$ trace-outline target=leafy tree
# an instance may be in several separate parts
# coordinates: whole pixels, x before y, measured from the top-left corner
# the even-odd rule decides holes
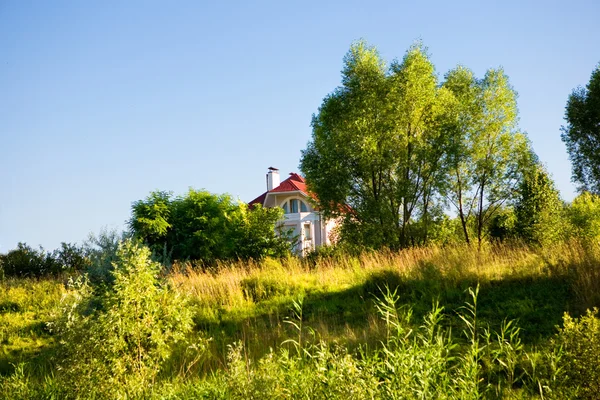
[[[317,194],[320,207],[328,217],[344,217],[342,238],[376,247],[402,247],[426,242],[445,199],[456,207],[466,242],[475,236],[480,246],[485,237],[487,225],[500,208],[514,200],[516,188],[524,168],[528,167],[530,150],[526,136],[517,130],[516,94],[503,70],[489,70],[483,79],[477,80],[468,69],[460,67],[448,73],[442,86],[438,84],[433,65],[421,44],[410,48],[401,62],[394,62],[388,70],[376,50],[361,41],[352,45],[344,60],[342,86],[326,97],[312,121],[313,137],[302,154],[301,166],[311,190]]]
[[[55,274],[61,271],[61,267],[54,258],[51,252],[46,252],[43,248],[35,249],[25,243],[18,243],[17,248],[9,251],[6,255],[0,255],[1,263],[4,275],[8,276],[27,277],[38,277],[51,274]]]
[[[600,196],[589,192],[583,192],[573,200],[567,209],[568,214],[572,227],[572,233],[574,236],[593,240],[600,240]]]
[[[515,205],[516,227],[517,234],[528,242],[545,245],[555,242],[563,237],[563,213],[564,205],[556,188],[550,176],[543,166],[538,164],[534,169],[525,173],[519,187],[519,197]]]
[[[568,125],[562,127],[561,137],[566,146],[572,164],[572,180],[579,185],[579,191],[589,191],[600,195],[600,63],[592,73],[590,80],[585,88],[579,87],[573,90],[567,102],[565,116]]]
[[[87,268],[90,264],[89,260],[83,248],[74,244],[66,243],[62,242],[60,248],[53,251],[45,251],[42,247],[35,249],[25,243],[18,243],[17,248],[9,251],[7,254],[0,254],[0,268],[4,276],[33,277],[39,277],[51,275],[56,275],[66,272],[81,271]]]
[[[394,62],[388,70],[375,48],[361,41],[352,45],[344,60],[342,75],[342,86],[326,97],[312,121],[313,139],[302,153],[301,166],[311,190],[318,195],[320,208],[326,217],[344,217],[342,237],[373,247],[401,247],[409,244],[413,235],[411,224],[417,212],[427,216],[431,198],[440,175],[440,163],[443,153],[443,142],[437,120],[442,111],[444,92],[438,89],[434,68],[421,45],[411,47],[401,62]]]
[[[491,239],[499,241],[504,241],[508,239],[514,238],[517,236],[516,231],[516,217],[514,209],[511,207],[501,207],[490,219],[487,229],[489,235]]]
[[[132,207],[132,211],[135,216],[130,222],[131,229],[143,237],[151,248],[155,248],[164,244],[164,239],[172,225],[169,222],[171,211],[172,192],[156,191],[151,193],[144,201],[140,200],[133,203]]]
[[[273,229],[283,216],[283,211],[280,207],[269,208],[265,208],[258,204],[254,206],[250,211],[245,204],[239,204],[242,220],[236,247],[236,252],[240,258],[260,259],[266,257],[278,257],[289,252],[290,246],[290,242],[288,242],[288,232],[278,230],[276,235]]]
[[[445,189],[446,196],[458,211],[467,244],[471,241],[470,225],[474,226],[474,233],[480,246],[486,233],[486,227],[501,208],[515,199],[516,189],[524,171],[532,164],[532,154],[527,137],[516,129],[517,115],[516,94],[503,70],[488,70],[484,78],[480,80],[474,78],[472,72],[460,66],[447,74],[444,86],[453,93],[455,100],[452,111],[454,118],[447,128],[452,132],[449,141],[447,160],[449,169],[447,185]]]
[[[201,260],[208,264],[217,260],[259,258],[270,256],[280,256],[287,253],[289,246],[285,238],[275,233],[275,224],[284,215],[280,208],[265,209],[259,206],[251,210],[244,204],[235,201],[228,195],[215,195],[208,192],[190,189],[186,195],[173,198],[170,192],[153,192],[144,200],[134,202],[132,206],[132,217],[129,222],[130,230],[151,248],[155,254],[162,254],[165,250],[175,259]]]

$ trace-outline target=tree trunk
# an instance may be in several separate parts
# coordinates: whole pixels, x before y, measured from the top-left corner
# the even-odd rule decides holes
[[[482,241],[483,223],[483,208],[484,188],[485,182],[481,182],[481,188],[479,201],[478,224],[477,228],[478,238],[478,249],[481,250]]]
[[[467,222],[465,218],[463,207],[461,182],[459,174],[457,170],[458,193],[459,210],[459,214],[461,222],[461,223],[465,237],[466,242],[469,246],[470,244],[470,240],[467,227]]]

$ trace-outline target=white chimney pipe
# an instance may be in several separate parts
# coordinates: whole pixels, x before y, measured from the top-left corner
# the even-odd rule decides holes
[[[267,180],[267,191],[270,191],[274,189],[280,185],[280,178],[279,171],[278,169],[273,167],[268,167],[269,171],[266,176]]]

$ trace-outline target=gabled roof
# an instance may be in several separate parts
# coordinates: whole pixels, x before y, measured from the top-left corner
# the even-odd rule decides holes
[[[248,203],[249,207],[252,208],[255,204],[259,204],[264,205],[264,202],[266,198],[267,192],[265,192],[253,200]]]
[[[265,200],[268,193],[296,192],[298,191],[302,193],[307,196],[314,197],[307,190],[305,181],[303,177],[296,173],[290,173],[289,177],[280,183],[280,185],[273,189],[262,194],[255,199],[248,203],[251,209],[255,204],[259,204],[264,205]]]
[[[299,175],[295,173],[290,173],[290,177],[285,180],[277,187],[270,191],[271,193],[276,192],[283,192],[300,191],[307,195],[308,195],[304,178]]]

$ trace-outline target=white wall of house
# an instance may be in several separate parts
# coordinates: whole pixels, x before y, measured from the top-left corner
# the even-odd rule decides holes
[[[313,208],[309,201],[309,198],[302,192],[297,191],[293,192],[269,193],[265,201],[265,206],[270,207],[280,207],[287,211],[280,223],[280,227],[288,231],[292,231],[297,240],[295,251],[300,254],[305,254],[313,250],[318,246],[331,244],[330,234],[335,225],[335,221],[328,221],[324,223],[320,213]],[[295,205],[298,209],[292,209],[291,201],[298,201]]]

